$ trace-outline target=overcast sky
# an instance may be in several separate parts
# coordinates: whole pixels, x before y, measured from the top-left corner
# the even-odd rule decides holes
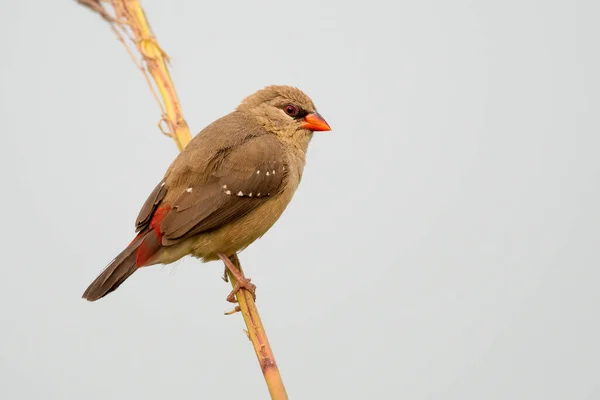
[[[308,93],[334,130],[314,136],[301,188],[276,226],[240,256],[247,273],[257,285],[258,305],[291,399],[600,399],[599,361],[600,244],[599,1],[314,1],[142,1],[158,39],[171,57],[173,77],[192,133],[235,108],[243,97],[269,84],[293,84]],[[228,285],[221,281],[222,265],[186,259],[173,266],[148,268],[135,274],[118,291],[93,304],[80,299],[83,290],[133,236],[136,213],[177,153],[174,143],[158,131],[159,110],[142,77],[103,20],[71,1],[0,1],[0,100],[3,228],[0,299],[0,399],[200,399],[267,398],[267,390],[240,315],[226,318]]]

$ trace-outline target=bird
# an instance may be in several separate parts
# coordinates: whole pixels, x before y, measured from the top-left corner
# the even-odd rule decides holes
[[[112,260],[83,293],[82,297],[89,301],[96,301],[114,291],[139,268],[160,264],[170,264],[188,255],[207,262],[221,259],[238,282],[226,299],[235,303],[235,294],[244,287],[255,296],[256,286],[238,270],[231,261],[237,254],[266,233],[280,217],[290,202],[301,181],[306,161],[306,153],[314,132],[331,131],[330,126],[319,113],[310,97],[296,87],[280,85],[267,86],[244,98],[232,112],[214,121],[197,134],[174,160],[140,209],[135,225],[136,235],[126,248]]]

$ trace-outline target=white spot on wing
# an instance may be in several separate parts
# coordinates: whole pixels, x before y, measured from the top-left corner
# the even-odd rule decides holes
[[[268,176],[271,174],[267,171],[266,174]]]
[[[190,187],[186,189],[186,192],[190,193],[194,190],[192,189],[194,188]]]
[[[222,187],[223,189],[227,189],[227,185],[223,185]]]
[[[260,174],[260,170],[257,170],[256,173],[259,174]]]
[[[231,195],[231,191],[229,190],[228,189],[225,193],[227,194],[225,195]]]
[[[247,195],[250,197],[252,197],[252,192],[251,192]]]
[[[272,173],[273,175],[276,174],[276,170],[272,170]]]
[[[237,196],[241,196],[239,197],[243,196],[243,192],[241,191],[240,190],[237,194]]]

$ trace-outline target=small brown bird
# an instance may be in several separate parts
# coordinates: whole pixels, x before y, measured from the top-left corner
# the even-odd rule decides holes
[[[84,292],[83,297],[90,301],[98,300],[116,289],[140,267],[158,264],[169,264],[189,254],[205,261],[221,259],[238,279],[238,284],[228,297],[228,301],[235,301],[233,295],[242,287],[254,292],[255,286],[234,267],[229,258],[265,234],[278,219],[289,203],[300,182],[305,164],[305,155],[314,131],[329,131],[330,127],[317,111],[311,99],[299,89],[287,86],[269,86],[244,99],[235,111],[215,121],[200,132],[176,158],[140,210],[136,223],[137,236],[102,272]]]

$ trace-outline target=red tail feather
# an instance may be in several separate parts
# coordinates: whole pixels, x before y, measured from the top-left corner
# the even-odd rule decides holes
[[[105,269],[84,292],[83,297],[90,301],[94,301],[105,296],[116,289],[130,276],[139,268],[151,263],[152,259],[161,248],[162,236],[160,229],[160,223],[170,209],[170,206],[163,206],[156,210],[147,229],[142,230],[132,241]]]
[[[136,266],[141,267],[148,264],[156,253],[160,250],[162,241],[162,233],[160,229],[160,224],[170,209],[172,208],[169,205],[157,208],[149,224],[148,229],[154,234],[146,236],[136,252]]]

